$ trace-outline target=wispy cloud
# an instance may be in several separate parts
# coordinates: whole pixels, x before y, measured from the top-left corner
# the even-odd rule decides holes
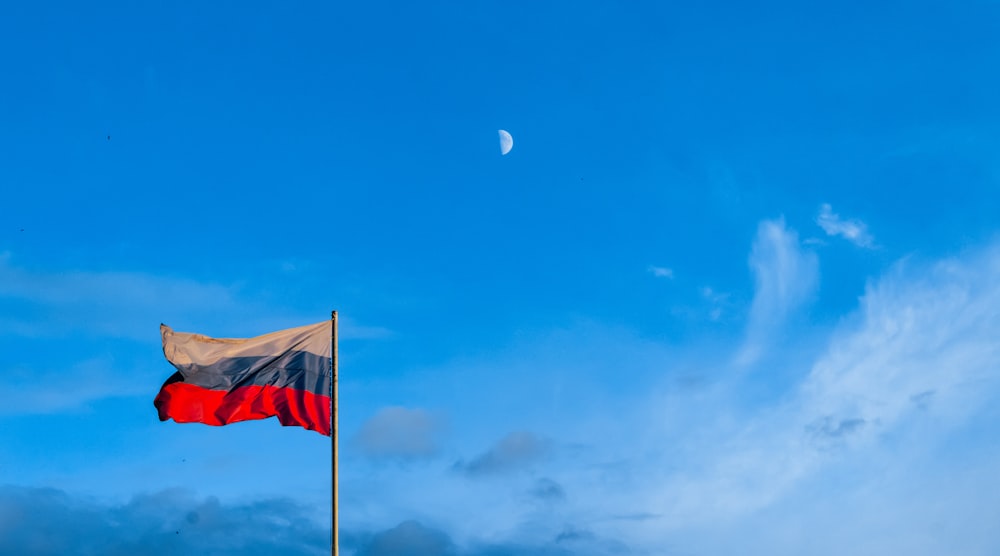
[[[745,344],[738,356],[738,360],[742,365],[754,362],[771,341],[771,337],[779,330],[787,317],[814,293],[819,277],[818,260],[815,254],[801,249],[796,231],[787,228],[783,219],[762,221],[759,225],[749,258],[749,264],[755,280],[755,294],[750,310]]]
[[[50,371],[14,367],[0,369],[4,384],[0,391],[0,415],[15,415],[52,414],[76,411],[87,407],[93,402],[107,398],[150,395],[151,384],[156,384],[158,375],[155,371],[145,372],[123,372],[111,357],[100,357],[75,363],[66,368]],[[66,377],[73,377],[69,383]]]
[[[14,266],[8,260],[0,259],[0,298],[9,308],[0,319],[0,329],[6,333],[34,337],[56,336],[79,330],[92,334],[120,336],[137,339],[156,338],[156,326],[164,319],[181,315],[209,315],[220,312],[232,312],[237,306],[232,289],[216,284],[204,284],[186,279],[155,276],[137,272],[71,270],[50,272],[34,271]]]
[[[923,451],[945,441],[969,457],[995,457],[981,451],[982,443],[997,440],[994,432],[980,432],[980,439],[948,440],[967,423],[984,418],[983,411],[1000,398],[1000,318],[1000,246],[928,266],[900,265],[886,276],[870,284],[856,314],[847,319],[809,371],[782,402],[760,411],[727,408],[728,417],[687,439],[701,438],[704,460],[686,462],[687,471],[662,477],[659,505],[670,519],[680,519],[690,526],[719,518],[748,520],[766,508],[772,516],[778,507],[793,513],[799,505],[795,492],[802,483],[824,489],[816,478],[835,475],[842,466],[907,477],[905,481],[920,481],[920,471],[911,469],[913,455],[899,450]],[[970,500],[953,499],[936,519],[943,519],[946,512],[966,512],[981,502],[971,490],[962,494]],[[968,463],[956,464],[953,472],[957,478],[969,474]],[[904,502],[881,499],[880,504],[899,504],[898,511],[910,513]],[[949,466],[931,453],[925,465]],[[832,488],[830,501],[845,495]],[[722,424],[733,418],[741,425]]]
[[[730,298],[730,294],[726,292],[719,292],[708,286],[703,286],[698,290],[702,297],[710,303],[711,307],[709,312],[709,316],[712,321],[718,321],[722,316]]]
[[[0,320],[0,332],[27,337],[58,337],[73,333],[159,342],[158,324],[164,321],[179,328],[197,326],[197,332],[215,335],[255,334],[316,321],[317,317],[289,313],[286,308],[265,306],[246,286],[205,282],[174,276],[125,271],[101,271],[70,269],[41,270],[18,267],[12,263],[12,257],[5,253],[0,258]],[[380,327],[362,325],[349,319],[341,319],[341,339],[371,339],[389,336],[392,332]]]
[[[954,259],[919,267],[901,263],[887,277],[868,286],[860,308],[861,325],[851,333],[843,332],[835,339],[827,356],[817,363],[803,389],[811,408],[835,419],[864,419],[871,432],[889,427],[921,406],[953,416],[966,414],[977,406],[975,402],[991,390],[979,390],[984,386],[996,386],[1000,377],[1000,345],[996,340],[1000,334],[1000,248],[994,247],[963,260]]]
[[[481,476],[509,472],[525,467],[543,458],[550,450],[549,442],[529,432],[523,431],[509,433],[490,449],[467,463],[463,462],[456,463],[454,468],[471,476]]]
[[[822,204],[815,222],[830,236],[840,236],[860,247],[871,249],[875,247],[874,239],[867,229],[867,225],[862,221],[854,219],[843,219],[837,214],[832,211],[831,204]]]
[[[408,459],[432,457],[438,453],[438,438],[443,424],[441,419],[425,410],[417,408],[412,409],[403,407],[387,407],[381,409],[362,425],[354,439],[355,444],[367,457]]]
[[[649,266],[648,271],[654,276],[658,278],[663,278],[670,279],[674,278],[674,272],[672,269],[665,267],[653,266]]]

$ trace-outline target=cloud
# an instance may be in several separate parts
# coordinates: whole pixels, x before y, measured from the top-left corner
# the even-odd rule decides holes
[[[317,318],[288,313],[287,309],[265,306],[251,299],[255,296],[240,286],[211,283],[184,278],[126,271],[59,270],[47,271],[30,270],[13,265],[9,254],[0,255],[0,333],[31,338],[63,337],[72,334],[91,335],[159,342],[158,324],[162,322],[170,324],[196,323],[205,328],[197,331],[206,334],[233,337],[260,333],[315,322]],[[349,319],[341,318],[340,339],[375,339],[390,336],[391,332],[381,327],[361,325]],[[222,329],[219,333],[208,329]]]
[[[720,292],[710,286],[702,286],[697,289],[698,295],[702,298],[702,302],[685,305],[674,305],[670,308],[670,312],[675,318],[691,321],[702,321],[707,319],[713,322],[728,320],[737,313],[733,309],[737,306],[730,292]]]
[[[374,458],[397,458],[408,459],[432,457],[438,453],[437,437],[442,429],[441,420],[424,410],[399,407],[386,407],[381,409],[371,418],[363,424],[354,439],[355,444],[366,456]]]
[[[840,236],[854,244],[860,247],[871,249],[875,247],[873,238],[868,231],[865,223],[859,220],[852,219],[846,220],[842,220],[838,214],[832,212],[832,207],[828,204],[822,204],[818,215],[815,222],[830,236]]]
[[[749,258],[749,264],[755,280],[755,292],[749,315],[746,341],[737,359],[742,364],[752,363],[758,358],[789,315],[806,301],[815,291],[819,279],[818,262],[815,254],[801,249],[797,233],[787,228],[783,219],[762,221],[759,225]]]
[[[815,438],[820,441],[840,440],[858,432],[867,424],[867,420],[860,418],[834,419],[828,416],[819,419],[812,424],[806,426],[806,430]]]
[[[748,261],[755,278],[755,294],[751,311],[751,319],[760,322],[781,320],[811,295],[816,285],[818,277],[818,262],[815,254],[804,251],[799,247],[797,232],[786,228],[783,219],[760,222]]]
[[[533,498],[546,502],[559,502],[566,499],[566,494],[564,488],[558,483],[553,480],[546,478],[539,478],[532,487],[529,492]]]
[[[915,407],[921,404],[938,412],[963,415],[977,406],[974,402],[991,391],[983,387],[997,385],[1000,362],[1000,261],[1000,247],[994,246],[978,253],[969,253],[964,260],[951,259],[928,265],[910,265],[906,260],[899,264],[884,279],[868,284],[857,317],[860,321],[856,329],[841,332],[834,339],[827,354],[816,364],[803,388],[803,395],[814,410],[838,419],[861,419],[877,425],[863,429],[885,428],[912,414]]]
[[[664,267],[651,266],[648,267],[648,271],[658,278],[674,279],[674,273],[672,269]]]
[[[618,541],[603,539],[589,529],[576,527],[571,525],[566,527],[556,536],[554,542],[558,547],[571,549],[574,554],[589,552],[603,554],[627,554],[631,552],[626,545]]]
[[[416,521],[410,520],[401,523],[395,527],[377,534],[369,541],[359,548],[355,554],[359,556],[447,556],[456,554],[456,549],[449,536],[441,531],[426,527]]]
[[[180,314],[208,314],[233,310],[237,304],[231,289],[217,284],[203,284],[192,280],[155,276],[142,273],[113,271],[96,272],[75,270],[51,272],[32,271],[10,265],[9,259],[0,259],[0,301],[8,308],[5,317],[0,317],[0,331],[31,337],[41,337],[66,334],[69,330],[80,330],[97,335],[110,335],[141,339],[156,337],[156,328],[161,319]]]
[[[910,401],[914,403],[919,409],[924,410],[928,409],[935,393],[932,389],[927,391],[921,392],[910,396]]]
[[[828,419],[824,419],[824,425],[821,430],[825,435],[838,438],[857,432],[862,427],[866,424],[866,420],[859,418],[853,418],[849,419],[842,419],[832,428]]]
[[[5,386],[0,391],[0,415],[51,414],[77,410],[86,407],[92,402],[112,397],[150,396],[150,384],[155,384],[157,374],[132,371],[126,372],[116,371],[117,366],[111,357],[100,357],[79,362],[55,371],[41,371],[18,368],[0,369]],[[72,377],[72,387],[67,386],[65,377]]]
[[[709,402],[723,414],[714,422],[701,424],[682,439],[697,446],[698,459],[686,461],[682,469],[653,480],[661,494],[656,503],[638,499],[645,507],[657,508],[677,527],[701,527],[717,519],[746,525],[776,514],[795,516],[796,511],[810,511],[818,496],[826,499],[825,505],[868,507],[853,496],[913,518],[928,528],[937,520],[951,521],[1000,510],[1000,504],[985,503],[974,487],[949,495],[945,484],[937,485],[948,499],[936,512],[916,512],[909,504],[922,484],[944,474],[960,482],[1000,461],[997,432],[983,426],[995,419],[994,407],[1000,396],[1000,247],[996,245],[932,264],[901,263],[868,286],[857,311],[846,318],[803,377],[771,405],[757,409],[730,405],[721,389]],[[951,539],[964,545],[974,520],[957,528]],[[729,392],[738,398],[748,381],[732,380]],[[876,516],[864,512],[845,521],[859,525]],[[838,541],[826,553],[846,553],[849,543]],[[913,529],[914,523],[896,522],[896,535]],[[891,482],[900,492],[888,491],[879,481]],[[887,541],[890,548],[904,545]],[[925,548],[917,553],[936,553]]]
[[[407,520],[392,528],[373,534],[367,532],[342,534],[342,551],[346,548],[348,553],[357,556],[568,556],[576,555],[589,556],[601,556],[629,553],[628,546],[618,541],[601,537],[587,529],[570,526],[563,527],[554,537],[535,541],[520,539],[515,535],[489,541],[473,541],[464,546],[457,546],[446,532],[426,526],[415,520]]]
[[[503,473],[513,471],[524,467],[542,459],[549,451],[549,443],[529,432],[520,431],[510,433],[499,441],[494,447],[467,463],[461,462],[456,463],[454,468],[472,476],[479,476]]]
[[[174,490],[136,496],[125,504],[107,504],[54,489],[0,486],[0,553],[27,556],[60,554],[143,555],[205,554],[255,556],[279,554],[297,556],[319,556],[329,553],[329,529],[313,521],[310,510],[289,500],[273,499],[240,504],[225,504],[212,497],[200,499],[187,492]]]
[[[723,315],[723,313],[729,304],[730,293],[721,293],[708,286],[704,286],[698,290],[703,298],[709,302],[711,306],[709,313],[709,318],[713,321],[718,321]]]
[[[596,537],[593,533],[587,530],[582,530],[572,527],[568,527],[557,535],[555,541],[556,543],[580,541],[590,542]]]

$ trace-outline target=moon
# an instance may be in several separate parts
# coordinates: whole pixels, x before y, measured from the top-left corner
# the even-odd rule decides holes
[[[501,154],[504,155],[508,154],[511,150],[513,146],[513,139],[511,135],[506,131],[501,128],[498,132]]]

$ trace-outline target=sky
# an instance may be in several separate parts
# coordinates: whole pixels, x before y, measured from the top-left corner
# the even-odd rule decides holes
[[[426,3],[210,2],[3,3],[0,12],[0,227],[0,554],[317,555],[330,553],[331,439],[272,419],[215,427],[159,421],[152,400],[173,369],[162,355],[158,325],[220,337],[247,337],[339,316],[340,536],[344,556],[998,554],[1000,547],[1000,216],[1000,4],[991,0],[854,2],[430,2]],[[499,129],[511,132],[514,149],[501,156]]]

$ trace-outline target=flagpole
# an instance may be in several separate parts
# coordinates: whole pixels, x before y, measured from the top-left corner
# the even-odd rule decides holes
[[[339,532],[337,511],[339,503],[338,488],[338,398],[338,352],[337,331],[338,327],[337,316],[337,311],[333,310],[331,314],[332,339],[331,376],[332,380],[331,389],[331,434],[332,456],[332,527],[331,556],[339,556]]]

